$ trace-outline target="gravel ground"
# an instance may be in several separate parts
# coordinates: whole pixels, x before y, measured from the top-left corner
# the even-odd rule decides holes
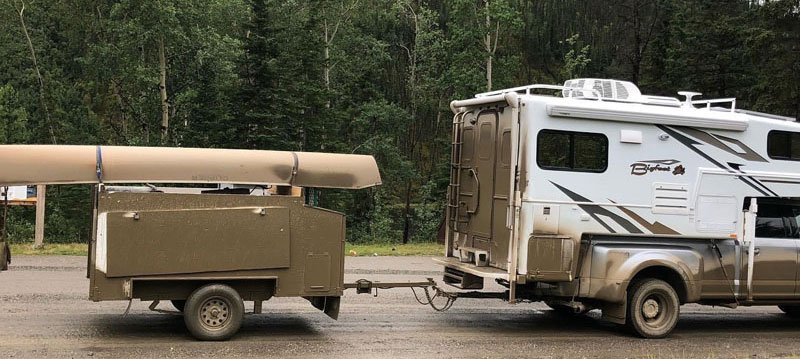
[[[186,331],[181,316],[149,312],[145,302],[134,302],[130,315],[122,317],[127,302],[92,302],[87,300],[88,281],[85,277],[85,257],[55,256],[16,256],[10,271],[0,274],[0,357],[26,358],[55,357],[132,357],[141,358],[184,357],[284,357],[355,358],[524,357],[547,358],[575,357],[642,358],[717,358],[800,357],[800,322],[786,317],[775,307],[758,307],[733,310],[689,305],[682,307],[682,316],[675,333],[665,340],[643,340],[632,337],[614,325],[599,321],[599,312],[573,318],[562,318],[540,303],[510,305],[498,300],[459,299],[448,313],[439,313],[417,304],[408,288],[382,291],[378,297],[345,292],[339,321],[334,321],[312,308],[306,300],[295,298],[276,298],[264,303],[265,315],[248,315],[239,334],[227,343],[196,342]],[[418,280],[440,276],[440,269],[425,257],[355,257],[346,260],[346,281],[364,278],[388,281]]]

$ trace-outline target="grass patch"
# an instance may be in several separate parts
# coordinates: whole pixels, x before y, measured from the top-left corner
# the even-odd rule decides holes
[[[88,245],[85,243],[66,243],[44,244],[43,248],[39,249],[34,249],[32,243],[25,243],[23,244],[10,244],[10,248],[12,256],[19,255],[87,255],[88,251]]]
[[[354,256],[351,251],[355,251],[355,256],[372,256],[376,253],[380,256],[438,256],[443,255],[444,251],[443,245],[435,242],[428,242],[424,243],[412,243],[406,244],[384,243],[362,244],[354,244],[346,243],[346,256]]]
[[[355,251],[355,256],[372,256],[376,253],[380,256],[438,256],[443,254],[443,245],[433,242],[425,243],[412,243],[403,245],[392,243],[354,244],[346,243],[346,255],[353,256],[350,251]],[[11,244],[10,246],[12,255],[87,255],[88,247],[86,243],[61,243],[45,244],[43,248],[34,250],[32,242],[23,244]]]

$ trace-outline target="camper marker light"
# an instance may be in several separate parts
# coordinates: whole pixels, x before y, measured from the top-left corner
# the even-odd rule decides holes
[[[642,144],[642,132],[634,130],[620,130],[620,142],[625,143],[638,144]]]

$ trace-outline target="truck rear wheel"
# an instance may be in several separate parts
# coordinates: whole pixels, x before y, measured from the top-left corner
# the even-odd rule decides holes
[[[217,284],[210,284],[199,288],[190,295],[186,302],[184,313],[185,324],[190,333],[199,340],[214,341],[226,340],[233,336],[241,327],[244,311],[243,301],[237,291],[227,285]]]
[[[798,318],[800,318],[800,305],[778,305],[779,309],[780,309],[786,314],[791,317]]]
[[[680,304],[678,296],[674,288],[664,281],[657,279],[644,279],[634,284],[629,290],[627,307],[626,324],[633,332],[644,338],[662,338],[671,333],[678,321]]]

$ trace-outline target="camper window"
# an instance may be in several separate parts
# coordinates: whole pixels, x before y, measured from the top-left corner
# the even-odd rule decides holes
[[[551,170],[560,170],[590,172],[603,172],[607,169],[608,155],[608,139],[604,134],[549,130],[543,130],[538,133],[537,144],[537,162],[540,168]]]
[[[787,160],[800,160],[800,133],[772,130],[768,136],[768,154],[772,159]]]

